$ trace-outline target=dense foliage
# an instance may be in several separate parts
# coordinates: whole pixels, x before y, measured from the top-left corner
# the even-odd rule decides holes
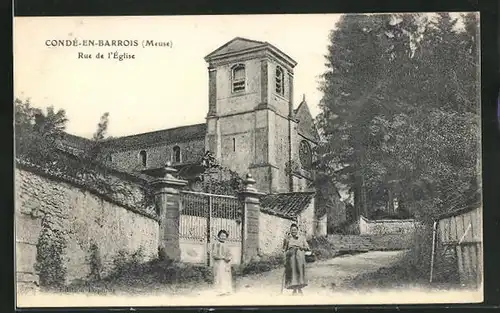
[[[466,204],[479,188],[478,173],[479,129],[478,75],[479,57],[477,49],[477,16],[472,13],[454,19],[447,13],[440,13],[432,17],[420,14],[408,14],[344,15],[331,33],[326,60],[327,69],[320,88],[323,93],[317,124],[325,139],[318,149],[319,158],[318,169],[331,175],[337,182],[347,185],[353,192],[357,211],[368,216],[379,206],[393,206],[392,198],[399,199],[399,205],[423,220],[431,219],[438,213],[456,206]],[[457,27],[460,19],[462,27]]]
[[[52,289],[55,288],[59,288],[65,284],[66,274],[66,269],[63,258],[67,243],[63,232],[59,229],[53,229],[54,220],[52,215],[47,214],[42,217],[42,230],[36,246],[37,250],[35,268],[39,276],[39,282],[41,287]]]
[[[14,102],[14,112],[15,150],[16,156],[26,158],[32,160],[36,160],[38,164],[49,165],[56,161],[57,156],[54,152],[56,148],[57,140],[61,138],[68,120],[64,110],[55,111],[53,107],[49,107],[45,114],[41,109],[33,107],[29,100],[23,101],[16,99]]]
[[[73,155],[68,155],[61,144],[68,119],[64,110],[55,111],[53,107],[48,107],[45,112],[38,108],[32,106],[29,100],[22,101],[18,99],[14,100],[15,115],[15,152],[18,159],[22,160],[23,164],[27,162],[35,165],[52,173],[62,173],[77,178],[84,179],[99,191],[106,187],[108,192],[111,187],[113,193],[118,191],[105,179],[105,175],[92,175],[97,166],[100,155],[100,143],[104,138],[107,127],[108,113],[104,114],[89,147],[83,150],[81,154]],[[64,258],[66,246],[66,232],[58,226],[60,217],[56,214],[55,210],[48,210],[42,215],[41,222],[42,229],[37,244],[37,252],[35,268],[40,278],[40,285],[45,288],[60,288],[65,284],[66,270],[64,263]],[[99,279],[100,273],[99,255],[95,245],[91,245],[91,255],[90,259],[92,279]]]
[[[221,166],[211,152],[207,151],[197,164],[193,165],[189,165],[179,170],[178,175],[180,178],[188,180],[189,184],[185,188],[208,193],[223,195],[231,195],[236,196],[241,192],[244,187],[244,180],[238,173],[226,167]]]
[[[14,102],[15,118],[15,152],[17,157],[25,159],[45,167],[57,166],[59,168],[63,167],[68,170],[71,168],[77,168],[80,172],[95,166],[106,158],[106,152],[103,148],[102,143],[107,140],[106,135],[109,119],[109,113],[104,113],[99,122],[96,131],[93,136],[92,140],[88,140],[88,144],[83,147],[81,153],[77,153],[72,155],[74,162],[61,152],[66,151],[61,143],[64,138],[66,126],[68,120],[65,110],[59,110],[56,112],[52,106],[48,107],[45,114],[42,109],[33,106],[28,98],[25,102],[17,98]]]

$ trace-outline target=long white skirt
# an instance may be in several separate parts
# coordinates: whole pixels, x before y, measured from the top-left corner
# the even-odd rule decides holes
[[[226,262],[223,260],[213,260],[214,287],[218,294],[225,294],[233,292],[232,283],[231,263]]]

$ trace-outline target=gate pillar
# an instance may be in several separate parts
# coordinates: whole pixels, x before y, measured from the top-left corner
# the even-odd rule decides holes
[[[260,197],[264,195],[263,193],[257,191],[254,186],[256,182],[249,173],[247,174],[244,183],[244,188],[240,193],[240,197],[243,203],[242,216],[242,244],[241,263],[248,263],[253,257],[258,255],[259,249],[259,231],[260,209]]]
[[[150,182],[154,192],[154,197],[156,209],[160,219],[159,240],[159,255],[160,259],[168,259],[174,261],[180,261],[181,251],[180,252],[179,234],[180,212],[180,199],[179,190],[187,185],[187,181],[177,179],[172,175],[178,171],[172,168],[168,162],[160,173],[160,177]]]

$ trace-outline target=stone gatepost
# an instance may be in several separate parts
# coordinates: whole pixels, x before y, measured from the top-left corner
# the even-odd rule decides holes
[[[260,209],[260,197],[264,195],[264,194],[257,191],[254,186],[256,182],[249,173],[244,180],[244,188],[240,193],[240,197],[243,203],[242,222],[242,240],[241,263],[247,263],[251,261],[252,257],[257,256],[259,251],[259,231]]]
[[[178,171],[168,164],[160,171],[159,177],[150,183],[154,191],[154,198],[157,211],[160,219],[159,238],[159,257],[162,259],[168,259],[174,261],[180,261],[179,227],[180,221],[180,197],[179,193],[180,189],[187,185],[187,181],[178,179],[172,175]]]

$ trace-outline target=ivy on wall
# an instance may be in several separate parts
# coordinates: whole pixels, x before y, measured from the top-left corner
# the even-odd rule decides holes
[[[191,171],[188,169],[184,169],[179,172],[180,178],[190,181],[187,187],[196,191],[215,194],[237,196],[240,191],[244,188],[243,178],[238,173],[220,165],[212,154],[208,150],[202,158],[201,158],[199,166],[192,167]]]
[[[102,259],[100,253],[98,245],[94,242],[93,241],[90,245],[89,250],[89,260],[88,260],[90,268],[89,279],[92,281],[100,280],[101,278],[102,273],[103,269]]]
[[[52,219],[50,214],[45,214],[41,221],[42,229],[37,244],[37,252],[35,268],[39,276],[40,286],[50,289],[59,288],[65,284],[66,270],[64,263],[64,258],[66,246],[66,239],[63,232],[55,227],[55,223]]]

